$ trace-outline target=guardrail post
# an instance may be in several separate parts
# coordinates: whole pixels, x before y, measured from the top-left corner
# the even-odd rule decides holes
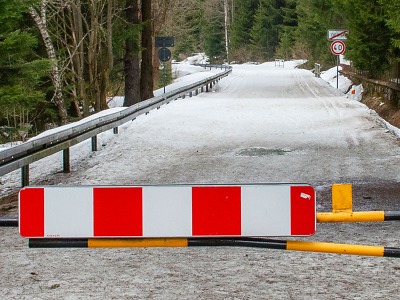
[[[63,172],[65,173],[69,173],[70,171],[70,148],[67,148],[63,150]]]
[[[320,78],[321,72],[321,65],[317,63],[315,63],[315,69],[314,67],[315,77],[316,77]]]
[[[209,87],[207,82],[206,87],[206,92],[209,92]]]
[[[113,127],[113,132],[114,134],[118,134],[119,129],[120,128],[116,127],[114,129]]]
[[[193,92],[192,91],[189,93],[189,97],[192,97],[193,96]]]
[[[196,88],[195,92],[195,96],[197,96],[199,93],[198,88]]]
[[[96,135],[92,137],[91,140],[92,151],[96,151],[98,150],[97,147],[97,135]]]
[[[21,169],[21,177],[22,187],[28,186],[29,184],[29,164],[24,166]]]

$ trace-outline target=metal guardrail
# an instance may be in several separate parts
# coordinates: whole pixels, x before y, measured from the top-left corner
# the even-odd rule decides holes
[[[228,70],[232,68],[230,65],[223,64],[219,65],[213,64],[194,64],[192,65],[199,66],[205,68],[205,69],[210,68],[210,70],[213,68],[224,70]]]
[[[96,150],[97,134],[101,133],[110,129],[114,129],[114,133],[117,133],[117,127],[129,121],[133,120],[138,116],[147,113],[153,109],[158,108],[162,105],[180,98],[184,98],[188,95],[193,97],[193,91],[196,96],[199,92],[208,91],[218,81],[232,72],[231,67],[227,66],[223,66],[224,71],[215,75],[194,83],[141,102],[119,112],[93,119],[75,126],[68,125],[65,130],[60,129],[58,132],[34,139],[6,150],[0,151],[0,176],[4,175],[20,168],[22,169],[22,186],[29,185],[29,164],[60,151],[64,150],[64,172],[69,172],[69,148],[87,139],[92,138],[92,150]],[[221,68],[221,65],[212,65]]]

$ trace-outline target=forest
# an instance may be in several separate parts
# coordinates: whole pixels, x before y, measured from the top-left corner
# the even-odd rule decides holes
[[[336,64],[336,56],[330,52],[327,31],[331,29],[348,29],[345,57],[351,61],[353,69],[371,78],[390,80],[399,77],[400,45],[400,1],[394,0],[159,0],[0,0],[0,136],[0,143],[22,138],[28,134],[34,134],[49,128],[71,122],[108,108],[107,99],[114,95],[125,95],[124,106],[129,106],[152,97],[154,88],[158,88],[160,67],[154,42],[156,36],[173,36],[176,44],[171,48],[173,59],[179,61],[194,53],[205,52],[209,57],[211,63],[227,63],[262,62],[275,59],[305,59],[310,69],[316,61],[327,68]]]

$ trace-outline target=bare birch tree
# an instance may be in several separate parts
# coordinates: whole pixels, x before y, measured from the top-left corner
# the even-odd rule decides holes
[[[39,30],[43,41],[45,46],[48,57],[51,61],[51,77],[52,83],[54,87],[54,93],[53,100],[57,107],[60,119],[61,124],[66,124],[68,120],[68,116],[64,100],[63,91],[63,84],[58,63],[56,52],[51,38],[47,26],[47,0],[42,0],[39,7],[30,7],[30,14]]]
[[[225,43],[226,59],[228,63],[229,61],[229,7],[228,0],[224,0],[224,23],[225,39]]]

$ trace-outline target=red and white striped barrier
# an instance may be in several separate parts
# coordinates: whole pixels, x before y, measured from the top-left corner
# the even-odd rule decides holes
[[[212,185],[133,186],[109,187],[105,186],[95,187],[26,187],[19,192],[19,229],[21,236],[33,238],[46,237],[50,238],[99,237],[152,237],[180,237],[289,236],[306,236],[314,234],[316,226],[315,193],[313,187],[306,185],[272,184],[255,184],[251,185]]]

